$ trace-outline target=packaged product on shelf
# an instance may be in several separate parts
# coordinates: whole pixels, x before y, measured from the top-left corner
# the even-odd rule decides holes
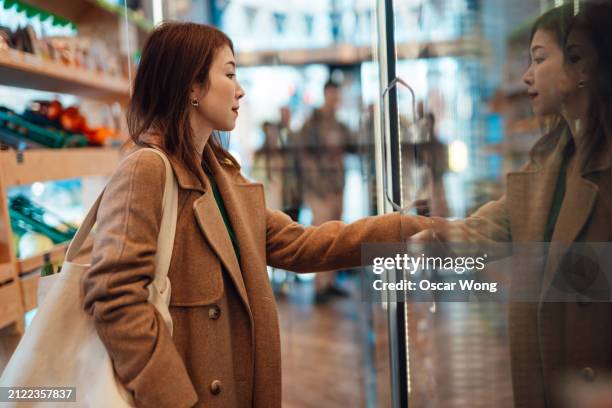
[[[66,37],[49,37],[45,39],[50,45],[51,49],[53,49],[53,56],[55,62],[70,66],[74,66],[75,56],[75,50],[74,43],[70,41],[70,38]]]
[[[103,41],[86,37],[74,36],[54,36],[38,37],[34,29],[29,25],[12,31],[6,27],[0,27],[0,50],[9,48],[35,55],[43,60],[48,60],[68,66],[85,70],[97,72],[110,76],[117,76],[121,75],[120,69],[119,56],[111,51]]]
[[[112,53],[106,44],[100,40],[83,37],[47,37],[43,39],[45,40],[55,52],[53,54],[56,62],[82,69],[98,72],[111,76],[118,76],[120,73],[118,56]]]
[[[16,49],[28,53],[34,54],[34,40],[32,37],[32,35],[36,36],[33,30],[30,26],[23,28],[19,28],[15,31],[13,33],[11,38],[13,46]]]
[[[94,68],[93,69],[99,72],[112,76],[120,76],[119,59],[117,55],[112,53],[107,46],[107,45],[100,40],[96,39],[88,39],[90,45],[89,48],[89,54]]]
[[[13,48],[12,43],[11,37],[11,33],[9,29],[5,27],[0,27],[0,51],[4,51]]]
[[[49,126],[45,127],[36,124],[7,109],[0,109],[0,134],[5,134],[9,137],[19,138],[31,141],[43,146],[51,148],[74,147],[79,147],[86,146],[88,142],[86,136],[79,134],[72,134],[62,130],[59,130]],[[7,144],[12,145],[9,141]]]
[[[14,125],[12,122],[4,120],[0,117],[0,149],[1,150],[6,148],[6,146],[18,150],[43,148],[46,147],[25,137],[16,130]],[[5,113],[7,115],[15,115],[15,113],[6,108],[0,106],[0,116]]]
[[[41,234],[49,238],[53,244],[57,244],[67,242],[71,240],[77,230],[75,226],[64,221],[58,216],[44,207],[32,201],[22,194],[9,198],[9,215],[13,229],[17,228],[32,233]],[[42,242],[42,238],[37,235],[29,237],[27,243],[36,242]],[[23,240],[23,236],[21,237],[20,245]],[[19,251],[23,254],[21,246]]]

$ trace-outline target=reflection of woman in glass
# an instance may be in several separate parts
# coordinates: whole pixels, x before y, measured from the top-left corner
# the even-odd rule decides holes
[[[524,77],[535,114],[539,116],[560,114],[562,119],[532,148],[529,161],[520,171],[508,174],[507,192],[501,199],[486,204],[465,220],[436,225],[435,237],[440,240],[460,242],[611,242],[612,186],[610,135],[612,122],[609,114],[612,108],[612,47],[606,43],[612,36],[612,13],[609,6],[587,6],[574,22],[573,5],[554,9],[544,15],[536,22],[530,47],[531,63]],[[557,271],[551,255],[542,271],[513,270],[512,287],[528,287],[536,293],[532,302],[511,302],[509,312],[509,330],[515,407],[555,406],[558,380],[566,376],[581,381],[592,381],[601,374],[612,372],[612,317],[610,303],[561,303],[545,302]],[[422,233],[419,237],[425,240],[434,239],[434,235]]]

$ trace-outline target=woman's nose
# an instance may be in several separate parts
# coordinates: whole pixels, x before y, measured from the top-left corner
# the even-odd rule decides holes
[[[245,92],[243,88],[242,88],[240,84],[238,84],[237,93],[237,99],[240,99],[244,97],[246,93]]]
[[[529,86],[533,85],[533,77],[531,67],[524,73],[524,74],[522,78],[523,82],[527,85]]]

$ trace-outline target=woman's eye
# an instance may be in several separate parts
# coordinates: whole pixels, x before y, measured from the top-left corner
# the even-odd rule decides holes
[[[231,79],[233,79],[236,75],[232,73],[231,74],[227,74],[227,77]]]
[[[581,59],[582,58],[578,55],[570,55],[569,57],[569,61],[574,64],[580,61]]]
[[[540,63],[544,62],[545,58],[541,57],[537,58],[533,58],[535,59],[533,61],[537,64],[542,64]]]

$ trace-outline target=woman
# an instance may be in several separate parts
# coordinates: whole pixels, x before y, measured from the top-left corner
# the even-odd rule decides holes
[[[522,170],[508,174],[506,195],[499,200],[486,204],[466,220],[436,226],[436,236],[439,240],[483,243],[492,242],[551,242],[561,244],[580,242],[610,242],[612,238],[612,185],[610,132],[611,128],[612,90],[610,75],[612,71],[612,48],[606,43],[612,36],[612,13],[610,5],[600,6],[588,5],[574,18],[574,5],[554,9],[536,21],[531,46],[531,64],[524,77],[535,113],[539,116],[560,114],[562,120],[532,148],[529,162]],[[513,270],[511,292],[531,290],[538,296],[531,302],[514,302],[509,305],[509,332],[515,407],[558,406],[562,380],[590,382],[612,371],[612,330],[610,326],[612,310],[608,302],[557,302],[550,298],[568,260],[551,252],[544,267],[539,274],[531,270]],[[414,239],[433,239],[433,233],[423,233]]]
[[[179,186],[179,209],[174,250],[168,274],[172,289],[170,308],[174,329],[172,337],[156,311],[148,302],[146,286],[154,277],[154,258],[161,217],[162,188],[165,178],[163,162],[157,155],[142,151],[129,156],[111,178],[101,203],[91,268],[83,281],[84,307],[94,318],[96,328],[112,359],[118,378],[132,392],[138,407],[281,407],[281,374],[279,332],[275,303],[265,264],[284,269],[307,272],[353,267],[360,263],[360,243],[370,241],[400,241],[402,235],[411,235],[429,225],[429,221],[420,217],[402,219],[396,214],[367,218],[348,225],[333,221],[314,228],[304,228],[281,212],[266,210],[262,185],[248,182],[241,174],[239,165],[220,144],[213,130],[233,130],[244,92],[236,78],[236,65],[231,41],[221,32],[209,26],[187,23],[164,23],[153,32],[144,47],[128,115],[131,137],[138,146],[155,145],[164,150],[169,157]]]

